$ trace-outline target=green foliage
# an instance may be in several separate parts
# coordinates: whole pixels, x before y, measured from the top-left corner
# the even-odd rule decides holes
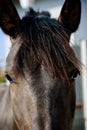
[[[3,76],[1,77],[0,78],[0,83],[5,83],[6,81],[5,77]]]

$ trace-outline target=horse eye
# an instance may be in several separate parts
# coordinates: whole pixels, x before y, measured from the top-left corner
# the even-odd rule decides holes
[[[80,76],[80,72],[78,70],[74,70],[73,72],[72,70],[71,79],[75,79],[79,74]]]
[[[11,77],[10,75],[6,74],[5,75],[6,79],[11,83],[15,82],[14,81]]]

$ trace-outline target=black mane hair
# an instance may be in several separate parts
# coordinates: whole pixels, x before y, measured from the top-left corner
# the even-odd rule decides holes
[[[41,15],[41,17],[39,11],[38,13],[31,9],[30,8],[30,13],[29,11],[25,17],[24,16],[21,22],[21,40],[22,42],[18,52],[15,58],[15,68],[17,73],[18,71],[18,74],[22,74],[24,73],[24,69],[29,69],[27,70],[31,73],[34,69],[36,69],[38,65],[42,65],[46,68],[53,78],[62,79],[67,79],[68,81],[69,76],[68,67],[70,67],[76,70],[77,74],[78,72],[79,74],[80,68],[79,62],[72,48],[70,47],[69,42],[69,30],[68,30],[61,25],[57,20],[49,18],[48,15],[42,16],[43,12]],[[45,12],[44,13],[45,15]]]
[[[29,8],[29,10],[26,14],[26,16],[32,17],[41,16],[42,18],[42,16],[46,17],[50,17],[51,16],[49,12],[47,11],[43,11],[41,12],[37,11],[37,12],[31,8]]]

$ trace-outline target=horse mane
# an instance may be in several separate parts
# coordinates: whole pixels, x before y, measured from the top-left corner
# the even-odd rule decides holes
[[[40,11],[38,9],[37,13],[34,9],[33,11],[33,8],[29,8],[29,10],[30,11],[26,12],[26,16],[32,17],[33,16],[34,17],[39,16],[50,17],[51,16],[49,12],[47,11],[38,12]]]
[[[21,41],[23,41],[15,58],[15,68],[17,73],[18,71],[18,74],[22,74],[24,73],[24,69],[28,69],[29,73],[31,70],[31,68],[36,69],[34,66],[35,66],[36,62],[38,67],[38,65],[42,65],[46,68],[53,78],[62,79],[68,79],[69,75],[68,74],[68,68],[66,67],[72,67],[79,71],[80,71],[80,65],[78,60],[72,48],[70,47],[69,42],[69,37],[68,33],[69,31],[60,24],[57,20],[49,18],[50,15],[47,14],[50,14],[46,12],[42,13],[36,12],[32,9],[30,9],[30,10],[26,15],[26,16],[22,18],[21,31]]]

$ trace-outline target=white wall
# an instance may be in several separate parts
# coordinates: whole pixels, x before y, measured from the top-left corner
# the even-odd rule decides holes
[[[80,46],[80,41],[83,39],[87,40],[87,0],[81,0],[82,2],[82,8],[81,21],[80,25],[75,37],[76,41],[76,43],[77,41]]]

